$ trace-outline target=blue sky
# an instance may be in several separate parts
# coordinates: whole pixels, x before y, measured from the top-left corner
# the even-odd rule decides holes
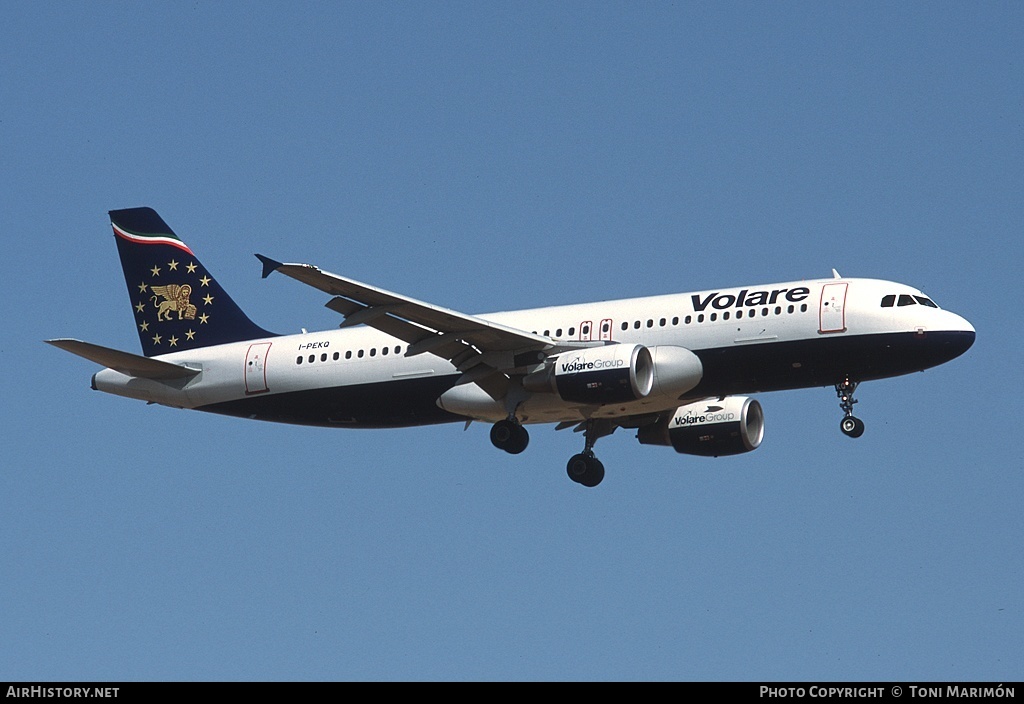
[[[0,32],[0,220],[7,244],[0,294],[4,367],[0,533],[0,680],[1021,680],[1024,645],[1020,326],[1017,322],[1024,214],[1024,8],[1018,3],[103,3],[9,3]],[[765,394],[766,440],[749,455],[710,461],[640,444],[622,429],[596,446],[609,474],[600,488],[588,491],[566,479],[564,461],[583,446],[579,436],[537,427],[523,456],[497,452],[482,424],[388,431],[338,431],[270,425],[146,405],[89,391],[94,365],[41,343],[65,335],[137,352],[138,347],[106,211],[140,204],[155,207],[258,324],[279,333],[336,326],[323,295],[279,276],[263,281],[254,253],[309,263],[436,304],[474,312],[829,276],[830,271],[913,284],[976,325],[979,340],[963,358],[923,374],[862,385],[857,395],[868,432],[856,442],[838,433],[839,408],[832,388]]]

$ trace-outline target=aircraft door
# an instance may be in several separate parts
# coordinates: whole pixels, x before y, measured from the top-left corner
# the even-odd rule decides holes
[[[580,324],[580,341],[590,341],[592,338],[593,330],[592,321],[585,321]]]
[[[246,394],[255,394],[269,391],[266,375],[266,360],[272,343],[256,343],[249,346],[246,357],[244,374]]]
[[[601,321],[600,334],[600,340],[612,340],[612,319],[605,319]]]
[[[845,332],[846,328],[845,321],[845,301],[849,283],[830,283],[823,285],[819,310],[819,332],[823,334]]]

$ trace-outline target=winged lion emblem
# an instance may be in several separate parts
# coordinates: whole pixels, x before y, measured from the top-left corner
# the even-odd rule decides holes
[[[177,312],[178,320],[187,319],[195,319],[197,311],[196,306],[190,303],[189,298],[193,288],[188,284],[169,284],[164,286],[151,286],[150,289],[154,295],[150,297],[153,303],[158,309],[157,321],[163,320],[170,321],[172,312]],[[161,296],[163,300],[159,300]]]

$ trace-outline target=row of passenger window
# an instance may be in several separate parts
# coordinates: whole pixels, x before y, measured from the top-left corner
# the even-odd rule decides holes
[[[716,322],[719,318],[719,312],[712,312],[706,316],[702,313],[695,316],[687,315],[681,320],[685,326],[693,323]],[[367,351],[362,349],[356,351],[348,350],[344,352],[344,357],[347,361],[353,358],[376,357],[378,353],[378,348],[371,348]],[[740,310],[735,311],[735,319],[754,318],[758,316],[758,309]],[[296,365],[316,363],[318,356],[313,353],[307,356],[299,355],[296,359]],[[760,316],[781,315],[784,310],[782,306],[777,306],[772,309],[765,307],[760,309]],[[319,354],[319,361],[325,362],[331,359],[338,361],[342,358],[342,354],[336,350],[330,355],[326,352]],[[379,350],[382,357],[391,354],[397,355],[401,353],[401,346],[383,347]],[[723,321],[730,320],[733,311],[725,311],[720,314]],[[656,324],[660,327],[666,327],[669,323],[668,318],[660,318]],[[796,307],[790,304],[784,311],[788,314],[796,313]],[[632,323],[633,329],[640,329],[644,321],[637,320]],[[647,319],[646,328],[655,328],[655,319]],[[676,316],[671,319],[671,326],[680,325],[680,317]],[[569,338],[575,336],[575,326],[567,328]],[[561,338],[564,329],[560,328],[554,331],[556,339]],[[621,330],[626,331],[630,326],[630,322],[621,322]],[[609,331],[609,325],[605,323],[600,331],[606,335]],[[584,324],[581,331],[585,334],[589,334],[589,324]],[[807,304],[800,304],[799,312],[807,312]],[[544,336],[551,336],[551,329],[542,331]],[[901,301],[908,296],[901,296],[899,305],[910,305]],[[937,307],[929,301],[921,304]],[[887,296],[882,305],[886,307],[886,299],[894,297]],[[887,306],[893,306],[891,300]]]
[[[745,311],[741,309],[734,311],[724,311],[720,315],[722,321],[730,320],[734,312],[735,319],[752,318],[758,317],[759,312],[761,317],[766,317],[772,314],[781,315],[784,311],[788,314],[794,314],[797,309],[795,305],[790,305],[785,309],[781,306],[776,306],[772,309],[766,306],[760,309],[752,308]],[[688,325],[695,321],[699,324],[706,321],[713,322],[719,320],[719,313],[713,312],[706,316],[702,313],[696,315],[696,319],[690,315],[683,317],[683,324]],[[647,319],[646,328],[652,328],[656,325],[654,319]],[[658,322],[659,327],[665,327],[668,322],[666,318],[661,318]],[[633,322],[633,329],[641,329],[642,322],[638,320]],[[672,326],[677,326],[680,321],[680,317],[673,317],[671,321]],[[807,312],[807,304],[800,304],[799,312]],[[624,331],[628,329],[629,323],[623,322],[620,327]]]
[[[724,321],[729,320],[734,316],[736,320],[745,318],[766,317],[770,315],[791,314],[797,312],[797,306],[790,305],[784,309],[781,305],[773,308],[765,307],[760,309],[752,308],[745,311],[741,309],[735,311],[713,312],[707,315],[700,313],[695,316],[687,315],[682,319],[678,316],[671,318],[671,326],[678,326],[681,320],[684,325],[695,323],[714,322],[720,319]],[[645,325],[647,328],[660,327],[665,327],[669,325],[669,319],[661,318],[656,322],[653,318],[645,321],[637,320],[632,322],[632,328],[639,329]],[[620,326],[623,332],[630,328],[630,322],[622,322]],[[575,327],[569,327],[567,331],[569,339],[575,335]],[[561,338],[563,329],[559,328],[554,331],[556,339]],[[806,312],[808,308],[807,304],[802,304],[798,307],[800,312]],[[543,335],[550,336],[552,330],[544,330]],[[602,333],[608,333],[606,324],[602,329]],[[587,334],[585,326],[582,333]]]
[[[881,301],[881,307],[892,307],[895,305],[900,307],[918,304],[934,308],[939,308],[936,304],[927,297],[914,295],[902,294],[898,295],[893,294],[884,296]]]
[[[344,359],[349,360],[354,357],[360,359],[366,356],[371,357],[376,357],[378,353],[378,348],[371,348],[367,351],[362,349],[356,351],[348,350],[344,352]],[[384,347],[380,348],[379,352],[382,357],[391,354],[397,355],[401,353],[401,346],[396,345],[392,348],[388,347]],[[326,362],[329,358],[338,361],[342,358],[342,354],[336,350],[331,356],[327,352],[319,354],[319,361]],[[311,364],[317,361],[317,355],[311,354],[307,356],[299,355],[296,359],[296,364],[300,365],[305,362]]]

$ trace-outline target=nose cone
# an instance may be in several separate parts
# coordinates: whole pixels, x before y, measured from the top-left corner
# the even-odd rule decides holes
[[[976,336],[975,328],[964,317],[945,311],[948,321],[941,332],[937,334],[947,360],[951,360],[965,353],[974,343]]]

